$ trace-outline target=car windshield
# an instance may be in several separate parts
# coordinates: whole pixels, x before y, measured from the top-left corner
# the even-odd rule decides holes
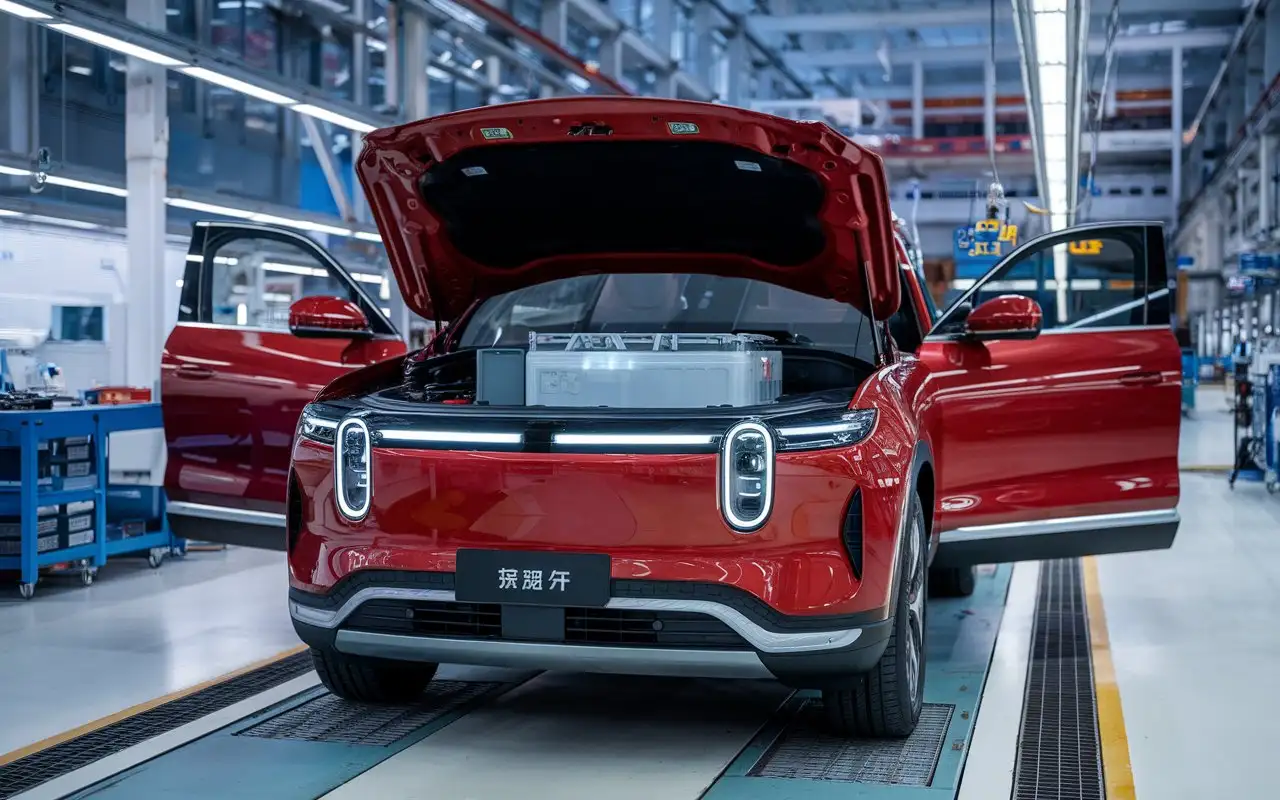
[[[774,335],[784,342],[835,351],[870,362],[875,355],[867,318],[852,306],[753,280],[702,275],[661,273],[578,276],[523,288],[486,300],[466,325],[460,340],[461,347],[527,347],[529,332],[630,333],[756,333]]]

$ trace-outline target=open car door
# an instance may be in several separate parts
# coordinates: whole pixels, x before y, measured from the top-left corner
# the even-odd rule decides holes
[[[243,223],[202,222],[195,224],[182,287],[178,321],[166,342],[161,365],[161,401],[168,454],[165,481],[169,518],[176,535],[189,539],[284,549],[285,501],[293,437],[303,408],[325,386],[346,372],[404,353],[406,345],[369,294],[329,253],[306,236],[286,229]],[[336,309],[352,325],[336,330],[323,312]],[[310,315],[293,313],[308,307],[303,298],[311,299]]]
[[[944,567],[1169,548],[1178,528],[1178,443],[1181,415],[1180,352],[1170,325],[1171,300],[1161,224],[1127,222],[1083,225],[1026,242],[995,266],[942,315],[918,352],[927,365],[940,499],[940,541],[935,563]]]

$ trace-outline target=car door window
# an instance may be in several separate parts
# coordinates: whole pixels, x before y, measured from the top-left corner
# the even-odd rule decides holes
[[[194,242],[189,267],[199,267],[202,296],[194,304],[198,311],[196,321],[223,326],[287,332],[290,305],[303,297],[334,296],[353,302],[361,308],[376,333],[393,333],[390,324],[359,285],[316,245],[289,232],[233,226],[209,226]],[[184,286],[184,309],[192,298]],[[371,274],[369,280],[381,283],[381,276]]]
[[[995,297],[1012,294],[1036,299],[1043,313],[1042,331],[1059,332],[1169,325],[1170,304],[1163,245],[1157,226],[1137,225],[1084,226],[1033,240],[1013,253],[970,287],[942,318],[931,335],[954,336],[963,332],[965,313],[961,306],[967,304],[970,310]]]

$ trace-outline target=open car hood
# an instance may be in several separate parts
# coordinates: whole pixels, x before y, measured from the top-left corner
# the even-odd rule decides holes
[[[822,123],[802,123],[722,105],[644,98],[586,97],[527,101],[463,111],[368,133],[357,169],[407,304],[424,318],[456,320],[475,300],[538,283],[584,274],[619,272],[685,272],[749,278],[852,304],[882,320],[897,311],[901,291],[884,167],[880,158]]]

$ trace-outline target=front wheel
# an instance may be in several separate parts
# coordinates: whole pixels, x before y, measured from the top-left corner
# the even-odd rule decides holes
[[[313,648],[312,653],[315,669],[322,683],[331,693],[348,701],[376,704],[408,703],[418,698],[435,675],[438,664],[422,662],[404,662],[350,655],[333,650]]]
[[[908,736],[914,731],[921,714],[925,673],[925,654],[924,643],[928,581],[926,528],[919,496],[913,496],[909,512],[906,539],[900,548],[899,581],[891,633],[885,651],[876,665],[850,688],[823,691],[823,703],[829,725],[837,735],[853,738],[900,738]]]

